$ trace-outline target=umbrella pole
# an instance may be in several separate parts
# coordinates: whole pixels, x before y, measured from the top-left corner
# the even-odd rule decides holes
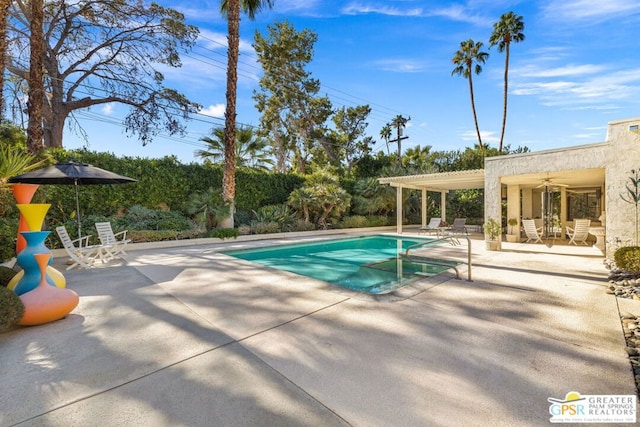
[[[79,207],[79,206],[78,184],[77,179],[75,180],[74,181],[75,194],[76,204],[76,216],[78,231],[78,240],[81,236],[81,223]]]

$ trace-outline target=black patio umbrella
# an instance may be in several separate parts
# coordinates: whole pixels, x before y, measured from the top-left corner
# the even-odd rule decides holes
[[[22,183],[48,185],[74,185],[75,189],[76,211],[76,215],[78,227],[78,237],[81,237],[81,224],[79,206],[78,185],[116,184],[134,182],[137,180],[124,176],[84,163],[78,162],[73,159],[65,163],[60,163],[41,169],[36,170],[9,178],[8,183]]]

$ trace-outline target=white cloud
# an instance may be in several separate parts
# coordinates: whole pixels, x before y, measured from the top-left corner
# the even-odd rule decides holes
[[[108,104],[104,104],[101,109],[101,114],[108,115],[114,114],[113,113],[114,107],[114,103],[106,103]]]
[[[592,22],[600,22],[609,20],[613,18],[625,15],[640,13],[640,3],[636,0],[550,0],[543,9],[543,13],[550,19],[559,21],[568,22],[579,20],[591,20]]]
[[[445,8],[434,9],[428,12],[428,16],[433,16],[446,18],[454,21],[470,23],[475,25],[484,26],[489,26],[493,23],[490,19],[483,17],[471,12],[469,9],[459,4],[454,4]]]
[[[219,118],[224,118],[225,108],[225,104],[214,104],[216,105],[211,105],[204,109],[199,112],[200,114]]]
[[[542,68],[534,65],[532,66],[527,66],[512,70],[513,74],[522,77],[549,78],[556,77],[579,76],[601,73],[605,71],[606,67],[602,65],[588,64],[577,65],[569,64],[561,67],[551,68],[546,67]]]
[[[374,66],[384,71],[388,71],[404,73],[415,73],[423,71],[427,66],[423,63],[418,61],[402,59],[388,59],[386,60],[380,60],[373,63]]]
[[[494,143],[499,142],[499,138],[496,136],[496,132],[492,131],[485,131],[481,130],[480,133],[483,144]],[[472,141],[477,142],[477,134],[475,130],[467,130],[460,133],[460,138],[465,141]]]
[[[424,12],[422,8],[416,8],[402,9],[384,4],[366,4],[354,2],[343,7],[341,11],[344,14],[348,15],[371,14],[376,14],[392,16],[423,16]]]

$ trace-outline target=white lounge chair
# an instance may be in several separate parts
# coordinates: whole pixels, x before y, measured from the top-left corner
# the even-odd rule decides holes
[[[425,226],[421,226],[418,232],[419,234],[423,232],[426,233],[430,234],[435,232],[436,236],[438,236],[440,232],[440,228],[441,218],[431,218],[430,223]]]
[[[95,225],[100,240],[103,246],[108,246],[109,255],[114,258],[126,256],[127,254],[124,249],[127,244],[131,242],[131,240],[126,238],[127,229],[114,234],[112,227],[110,222],[97,222]]]
[[[56,227],[56,231],[66,251],[73,263],[66,268],[67,271],[77,266],[86,269],[93,267],[96,259],[102,259],[103,263],[105,259],[101,246],[97,245],[88,245],[89,235],[72,240],[64,226]]]
[[[542,243],[541,232],[542,234],[542,227],[537,228],[535,224],[535,220],[529,219],[523,219],[522,224],[527,240],[524,242],[527,243],[533,241],[533,243],[538,243],[538,242]]]
[[[577,245],[579,243],[586,245],[588,245],[587,240],[589,232],[590,223],[590,219],[574,219],[574,227],[566,226],[567,234],[570,238],[569,244]]]

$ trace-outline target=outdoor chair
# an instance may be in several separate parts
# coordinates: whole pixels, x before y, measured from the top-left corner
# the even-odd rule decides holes
[[[538,242],[542,243],[541,232],[542,234],[542,227],[537,228],[535,224],[535,220],[531,219],[523,219],[522,224],[527,240],[524,242],[527,243],[533,241],[533,243],[538,243]]]
[[[579,243],[586,245],[588,245],[587,240],[589,233],[590,219],[574,219],[574,227],[566,226],[567,234],[570,239],[569,244],[577,245]]]
[[[91,236],[87,235],[74,240],[71,239],[65,227],[64,226],[56,227],[56,231],[68,255],[73,262],[65,270],[69,270],[77,266],[86,269],[93,267],[96,259],[100,259],[104,262],[106,259],[101,246],[97,245],[88,245],[88,241]]]
[[[421,226],[418,232],[419,234],[424,232],[430,234],[435,232],[436,236],[438,236],[440,232],[440,228],[441,218],[431,218],[430,223],[425,226]]]
[[[131,242],[131,240],[126,238],[127,229],[114,234],[112,227],[110,222],[96,222],[95,226],[97,230],[99,238],[103,246],[109,246],[109,255],[114,258],[126,256],[127,254],[124,249],[127,244]]]
[[[452,234],[468,234],[468,232],[466,226],[466,218],[455,218],[453,223],[449,229],[446,230]]]

